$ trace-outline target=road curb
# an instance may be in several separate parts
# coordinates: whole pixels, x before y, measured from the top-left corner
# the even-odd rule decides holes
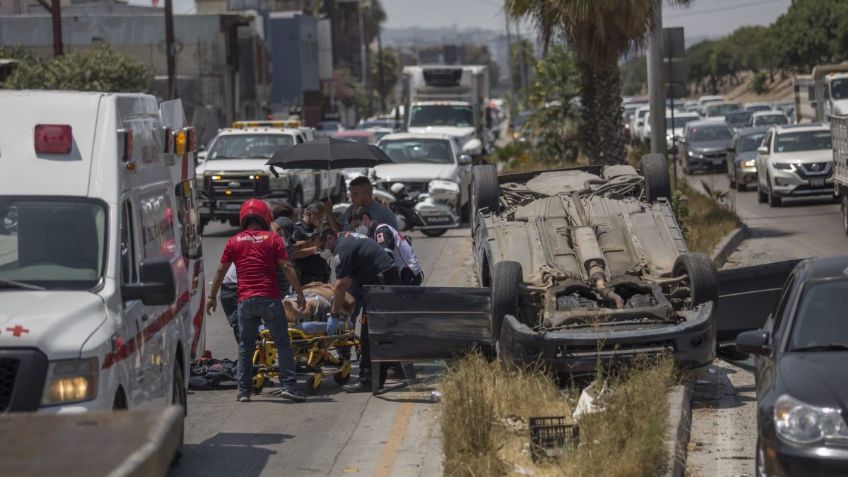
[[[666,436],[665,445],[669,458],[669,462],[664,477],[683,477],[685,473],[691,425],[691,404],[692,382],[680,385],[672,386],[667,393],[669,416],[666,426]],[[714,249],[711,257],[717,269],[721,269],[735,249],[750,235],[750,229],[742,222],[739,227],[724,237]]]
[[[667,393],[667,398],[669,406],[669,418],[666,424],[666,434],[665,445],[669,460],[666,471],[662,475],[666,477],[683,477],[685,473],[691,424],[691,403],[692,383],[672,386]]]
[[[717,269],[721,269],[727,261],[730,256],[743,241],[749,236],[750,232],[749,227],[742,222],[739,227],[722,239],[715,247],[711,255],[714,263]]]

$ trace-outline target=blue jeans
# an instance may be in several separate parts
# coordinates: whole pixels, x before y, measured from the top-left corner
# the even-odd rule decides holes
[[[237,366],[239,395],[249,395],[252,389],[253,367],[252,360],[255,349],[255,344],[260,324],[263,323],[267,327],[276,346],[279,369],[280,384],[285,389],[294,389],[297,383],[294,356],[288,333],[287,324],[280,300],[261,297],[253,297],[240,302],[238,306],[238,318],[241,337]]]
[[[328,317],[326,322],[318,321],[313,321],[299,322],[293,325],[293,327],[300,330],[309,335],[316,335],[325,333],[329,336],[333,336],[338,332],[339,324],[339,320],[338,320],[329,316]]]

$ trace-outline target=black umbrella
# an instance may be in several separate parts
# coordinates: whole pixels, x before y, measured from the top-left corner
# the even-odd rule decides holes
[[[311,142],[280,148],[267,163],[273,170],[274,166],[289,169],[311,169],[315,170],[372,167],[380,164],[393,163],[392,159],[376,146],[339,139],[324,137]]]

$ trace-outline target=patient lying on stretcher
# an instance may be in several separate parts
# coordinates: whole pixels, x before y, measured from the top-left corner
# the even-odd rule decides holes
[[[298,309],[296,295],[288,295],[283,300],[286,317],[292,327],[300,330],[309,335],[324,334],[331,336],[336,335],[341,330],[348,330],[352,329],[350,317],[355,307],[355,300],[350,294],[346,294],[343,306],[345,320],[340,322],[330,316],[334,291],[333,286],[326,283],[313,282],[302,287],[306,303],[303,309]]]

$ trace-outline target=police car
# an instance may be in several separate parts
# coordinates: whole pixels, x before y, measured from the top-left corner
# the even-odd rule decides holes
[[[0,91],[0,110],[11,113],[0,115],[0,223],[5,224],[0,230],[0,413],[23,411],[61,413],[185,405],[189,362],[204,349],[203,270],[194,185],[194,131],[186,126],[180,101],[159,103],[150,95],[59,92],[20,92]]]

